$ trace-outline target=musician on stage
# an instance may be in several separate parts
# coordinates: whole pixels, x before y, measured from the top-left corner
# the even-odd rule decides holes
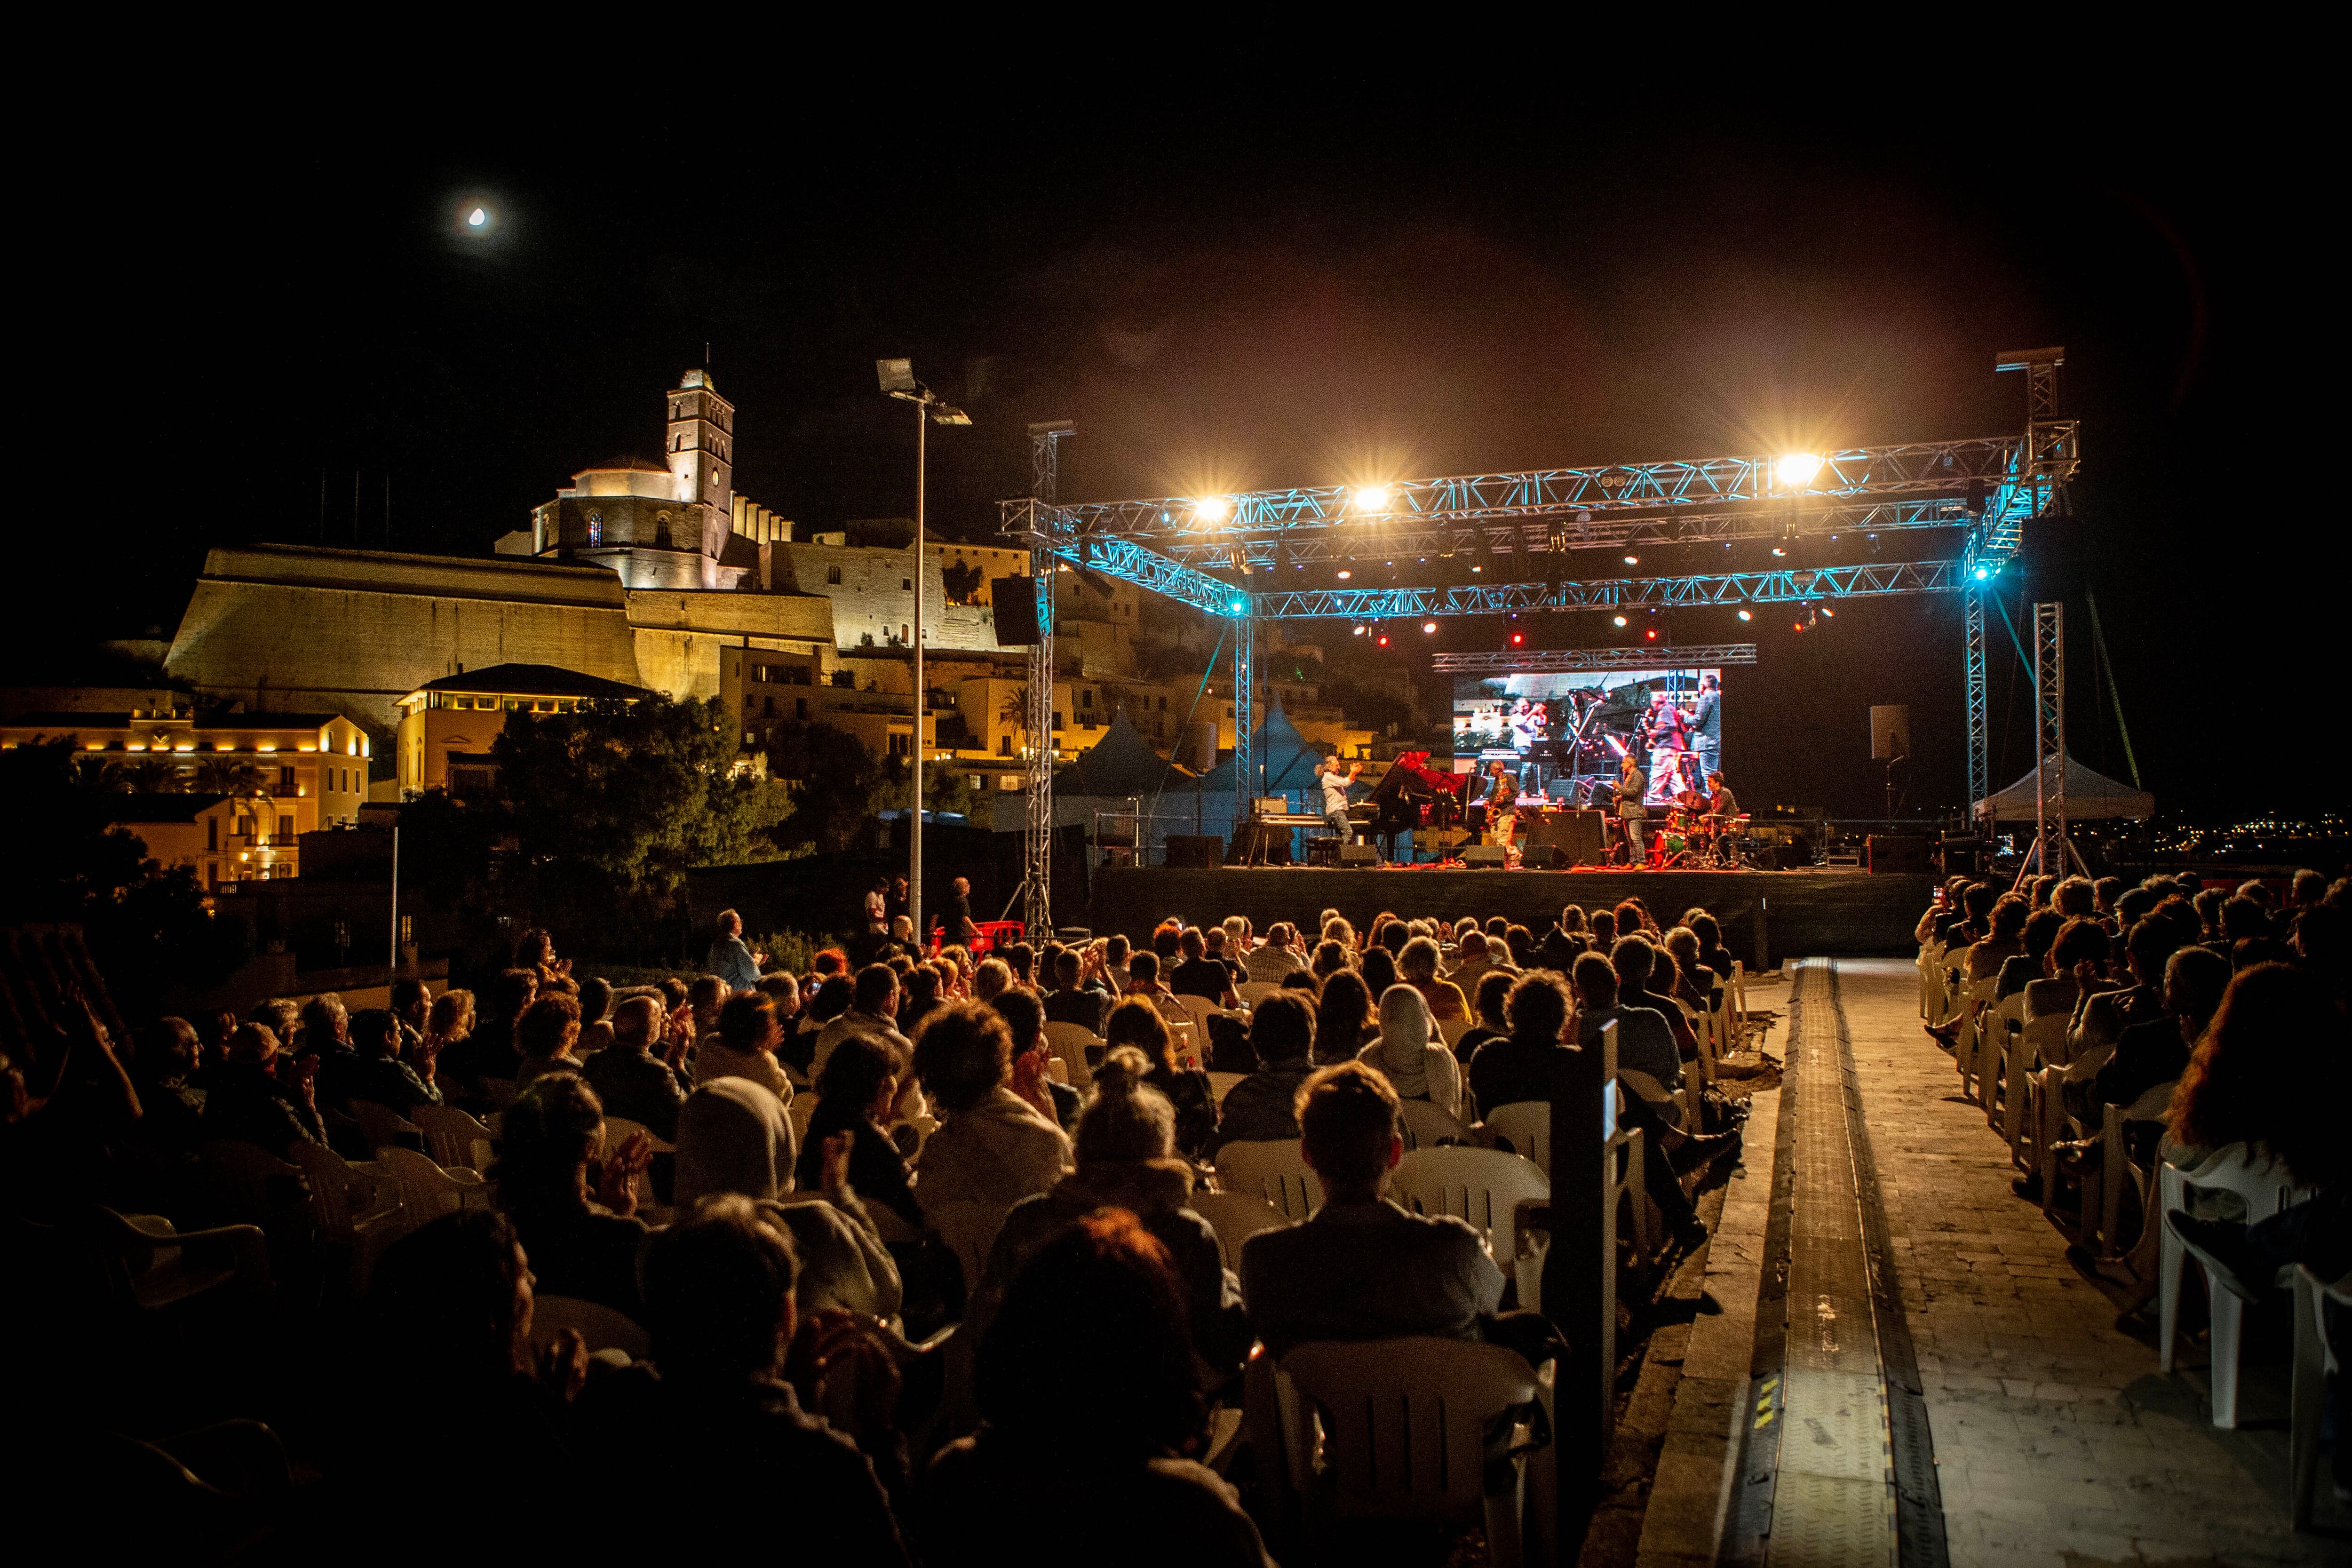
[[[1511,844],[1519,784],[1518,777],[1507,770],[1505,760],[1496,758],[1488,764],[1491,780],[1487,800],[1487,821],[1493,843],[1507,851]]]
[[[1719,864],[1736,864],[1736,836],[1738,803],[1718,770],[1706,775],[1710,793],[1705,807],[1708,823],[1714,833],[1714,855]]]
[[[1650,710],[1642,727],[1643,739],[1653,750],[1684,751],[1688,749],[1685,718],[1664,692],[1653,692]]]
[[[1348,815],[1349,787],[1361,773],[1361,763],[1353,765],[1342,775],[1336,758],[1324,758],[1315,765],[1314,773],[1322,792],[1324,818],[1344,845],[1354,842],[1354,829]]]
[[[1644,830],[1646,813],[1644,799],[1648,785],[1648,777],[1640,762],[1638,751],[1629,748],[1622,759],[1620,774],[1615,790],[1622,832],[1628,848],[1628,867],[1640,865],[1645,860],[1647,849]]]
[[[1712,778],[1719,766],[1721,745],[1721,715],[1719,679],[1712,673],[1701,676],[1696,709],[1690,722],[1701,766]]]

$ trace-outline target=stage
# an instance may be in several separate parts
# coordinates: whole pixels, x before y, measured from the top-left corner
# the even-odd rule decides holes
[[[1592,910],[1637,895],[1659,921],[1671,924],[1690,906],[1705,907],[1722,922],[1727,946],[1752,968],[1769,968],[1784,955],[1907,955],[1915,950],[1914,928],[1933,897],[1936,879],[1928,875],[1872,875],[1846,868],[1787,871],[1592,869],[1518,871],[1433,868],[1188,868],[1108,867],[1093,870],[1089,925],[1097,936],[1118,931],[1141,942],[1160,920],[1174,914],[1202,925],[1244,915],[1261,935],[1276,920],[1311,923],[1326,907],[1335,909],[1360,930],[1382,910],[1408,918],[1503,917],[1540,934],[1570,902]]]

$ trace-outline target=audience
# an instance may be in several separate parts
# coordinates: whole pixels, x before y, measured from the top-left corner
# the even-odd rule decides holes
[[[1555,1055],[1561,1047],[1570,1018],[1570,1001],[1557,973],[1540,970],[1527,973],[1508,986],[1503,1009],[1508,1032],[1503,1037],[1486,1039],[1477,1047],[1468,1064],[1468,1085],[1477,1104],[1487,1112],[1506,1104],[1549,1101],[1552,1094]],[[1590,953],[1578,962],[1607,969],[1606,961]]]
[[[730,994],[720,1008],[716,1035],[698,1039],[693,1069],[698,1087],[721,1077],[737,1077],[759,1083],[789,1105],[795,1090],[774,1054],[784,1040],[784,1024],[773,997],[754,989]]]
[[[635,1317],[640,1312],[635,1262],[647,1228],[636,1216],[635,1178],[651,1163],[650,1142],[643,1133],[635,1134],[617,1150],[606,1151],[603,1104],[576,1073],[555,1070],[526,1086],[503,1118],[499,1159],[492,1169],[499,1205],[513,1223],[543,1292],[593,1300]],[[568,995],[542,999],[569,1002]]]
[[[514,1026],[513,1039],[520,1058],[513,1078],[518,1089],[547,1073],[562,1071],[578,1072],[583,1065],[572,1050],[581,1028],[579,1005],[572,994],[553,991],[534,1001]]]
[[[1164,1016],[1142,998],[1131,996],[1113,1007],[1104,1022],[1107,1047],[1131,1047],[1139,1050],[1150,1065],[1146,1081],[1168,1098],[1176,1111],[1176,1147],[1187,1159],[1200,1158],[1216,1134],[1218,1113],[1206,1072],[1180,1065],[1174,1038]],[[1135,962],[1140,965],[1152,955],[1138,953]]]
[[[1314,1068],[1313,1052],[1318,1026],[1317,1006],[1308,996],[1284,993],[1266,997],[1255,1008],[1250,1024],[1250,1042],[1259,1064],[1257,1069],[1232,1087],[1217,1109],[1217,1122],[1202,1152],[1211,1159],[1223,1143],[1237,1141],[1284,1141],[1300,1136],[1294,1108],[1297,1092]]]
[[[982,1003],[945,1003],[927,1020],[914,1047],[914,1067],[929,1096],[942,1110],[945,1122],[924,1142],[918,1163],[919,1192],[926,1208],[950,1202],[977,1203],[1001,1212],[1025,1197],[1049,1190],[1071,1163],[1070,1142],[1059,1126],[1009,1089],[1013,1041],[1003,1017]]]
[[[657,1140],[675,1142],[678,1112],[687,1096],[670,1065],[652,1052],[664,1019],[657,999],[641,994],[625,1000],[612,1015],[610,1045],[585,1058],[580,1070],[611,1114],[639,1122]]]
[[[1449,1115],[1459,1116],[1462,1107],[1462,1080],[1459,1062],[1438,1037],[1423,993],[1408,984],[1390,987],[1380,998],[1380,1037],[1360,1049],[1356,1060],[1381,1070],[1400,1099],[1427,1100]]]

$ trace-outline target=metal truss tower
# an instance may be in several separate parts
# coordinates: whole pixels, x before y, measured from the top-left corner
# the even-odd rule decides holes
[[[1985,596],[1991,590],[1985,584],[1970,581],[1965,588],[1965,679],[1969,758],[1969,808],[1972,814],[1977,804],[1990,795],[1989,728],[1986,683]]]
[[[2019,883],[2038,871],[2064,876],[2070,866],[2084,868],[2069,837],[2065,778],[2063,603],[2037,603],[2034,616],[2033,668],[2036,690],[2037,826],[2036,844],[2021,867]]]
[[[1252,714],[1255,675],[1254,643],[1255,624],[1253,616],[1244,612],[1235,617],[1234,629],[1235,636],[1234,673],[1236,742],[1234,753],[1236,822],[1246,822],[1252,815],[1251,803],[1256,793],[1256,782],[1253,776]]]
[[[1055,582],[1060,563],[1048,535],[1033,531],[1028,542],[1038,625],[1035,641],[1029,649],[1025,709],[1025,811],[1024,853],[1024,923],[1028,932],[1040,939],[1053,932],[1050,903],[1055,811],[1053,789],[1055,694]],[[1046,508],[1053,506],[1057,489],[1058,443],[1075,430],[1071,421],[1032,424],[1033,496]]]

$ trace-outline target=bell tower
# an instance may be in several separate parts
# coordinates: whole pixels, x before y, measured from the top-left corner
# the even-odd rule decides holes
[[[707,554],[722,546],[732,510],[733,405],[718,393],[707,370],[687,370],[678,387],[667,394],[667,460],[677,482],[677,499],[711,510],[702,515],[719,519],[716,539],[708,526],[703,531]]]

